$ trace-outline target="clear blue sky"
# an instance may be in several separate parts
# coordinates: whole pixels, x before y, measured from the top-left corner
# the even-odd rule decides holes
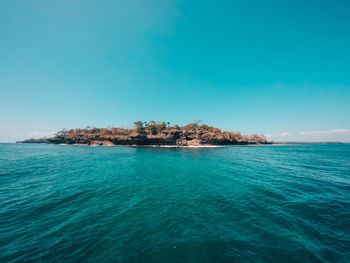
[[[199,119],[210,125],[245,133],[263,133],[275,140],[335,140],[350,141],[350,1],[203,1],[145,1],[92,1],[88,0],[32,1],[0,0],[0,141],[10,141],[49,134],[62,128],[93,126],[131,126],[134,120],[165,120],[179,125]]]

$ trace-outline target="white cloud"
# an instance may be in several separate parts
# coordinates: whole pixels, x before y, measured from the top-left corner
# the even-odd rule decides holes
[[[29,133],[28,132],[27,137],[34,138],[50,137],[52,137],[54,134],[54,132],[50,132],[38,131],[34,131]]]
[[[315,136],[332,135],[350,135],[350,130],[344,129],[330,129],[332,130],[318,131],[304,131],[300,133],[302,135],[311,136]]]
[[[329,130],[307,131],[297,132],[293,133],[289,132],[283,132],[271,134],[265,134],[265,135],[269,140],[276,141],[293,141],[316,142],[336,141],[341,142],[350,142],[350,129],[331,129]]]
[[[49,137],[53,137],[55,133],[56,132],[44,131],[22,131],[24,132],[17,133],[13,133],[7,132],[9,133],[4,132],[0,133],[0,142],[13,142],[20,141],[32,138],[39,139],[37,138]]]
[[[285,137],[289,135],[289,132],[280,132],[282,133],[270,134],[263,134],[268,138],[272,138],[281,137]]]

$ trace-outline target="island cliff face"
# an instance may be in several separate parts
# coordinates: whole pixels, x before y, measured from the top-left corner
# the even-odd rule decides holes
[[[171,126],[170,123],[150,121],[151,122],[143,122],[139,121],[134,123],[136,128],[95,128],[87,127],[83,129],[60,130],[53,138],[31,139],[23,141],[21,143],[40,143],[63,144],[81,144],[94,146],[101,145],[109,146],[120,145],[138,146],[157,145],[192,146],[221,145],[236,145],[259,144],[270,144],[263,135],[259,135],[255,134],[250,136],[242,135],[238,132],[229,132],[210,126],[204,124],[200,126],[198,121],[184,126]]]

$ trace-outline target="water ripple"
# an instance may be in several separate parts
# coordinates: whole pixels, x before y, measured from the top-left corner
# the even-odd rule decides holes
[[[230,147],[214,149],[172,149],[113,147],[77,147],[73,146],[0,144],[0,262],[348,262],[350,257],[350,145],[296,145],[257,147]]]

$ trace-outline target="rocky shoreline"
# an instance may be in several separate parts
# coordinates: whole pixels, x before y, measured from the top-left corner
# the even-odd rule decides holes
[[[236,145],[249,145],[270,144],[263,135],[257,135],[255,134],[250,136],[242,135],[238,132],[228,132],[211,126],[201,125],[197,122],[191,123],[185,126],[172,126],[163,122],[152,122],[135,122],[135,128],[92,128],[64,130],[60,131],[52,138],[30,139],[17,142],[20,143],[38,143],[61,144],[75,145],[106,146],[126,145],[130,146],[190,146],[188,147],[209,146]]]

